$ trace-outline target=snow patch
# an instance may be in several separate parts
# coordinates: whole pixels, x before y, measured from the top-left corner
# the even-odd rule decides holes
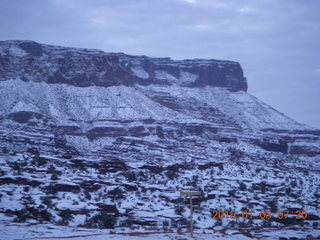
[[[24,50],[16,46],[11,46],[9,49],[10,54],[13,56],[22,57],[28,55]]]
[[[39,108],[38,108],[32,104],[21,101],[19,101],[13,108],[10,113],[21,112],[21,111],[30,112],[35,112],[39,113],[40,112]]]
[[[195,74],[189,72],[183,71],[180,72],[180,77],[179,79],[181,82],[190,83],[194,82],[198,77],[198,76],[199,75]]]
[[[144,79],[145,79],[149,78],[149,74],[141,67],[139,66],[138,66],[131,68],[131,69],[137,77]]]

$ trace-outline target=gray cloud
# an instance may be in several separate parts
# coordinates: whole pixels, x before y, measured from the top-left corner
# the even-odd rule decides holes
[[[241,63],[249,82],[249,92],[291,117],[310,125],[320,127],[320,113],[318,105],[320,98],[318,92],[320,85],[320,47],[319,43],[320,35],[320,2],[315,0],[304,1],[296,0],[274,0],[270,1],[256,0],[231,1],[221,0],[78,0],[50,0],[46,1],[36,0],[25,1],[21,0],[2,0],[0,4],[0,39],[29,39],[44,43],[78,47],[97,48],[112,52],[125,52],[131,54],[141,54],[153,56],[169,56],[176,59],[187,58],[211,58],[235,60]]]

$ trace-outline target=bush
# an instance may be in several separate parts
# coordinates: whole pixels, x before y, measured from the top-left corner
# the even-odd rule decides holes
[[[168,220],[164,220],[163,223],[163,229],[166,230],[168,229],[169,225],[169,221]]]
[[[49,208],[51,208],[53,205],[51,198],[47,197],[44,198],[42,203],[44,204]]]
[[[276,213],[278,210],[277,201],[275,198],[274,200],[269,202],[268,201],[269,209],[272,213]]]
[[[32,164],[38,167],[41,167],[46,165],[48,161],[44,158],[39,156],[40,155],[36,155],[33,157]]]
[[[215,220],[214,226],[222,226],[222,220],[219,218]]]
[[[196,187],[199,179],[199,176],[198,175],[194,175],[193,174],[192,179],[191,185],[194,187]]]
[[[52,174],[51,179],[52,180],[58,180],[58,176],[56,174]]]
[[[178,215],[181,215],[182,217],[182,213],[185,211],[184,207],[180,206],[179,206],[175,209],[175,213]]]
[[[22,210],[18,210],[14,213],[17,215],[15,219],[14,218],[14,222],[20,222],[18,223],[27,222],[25,221],[29,218],[31,218],[31,216],[30,212],[25,209],[20,209]]]
[[[182,217],[176,222],[178,223],[178,227],[188,227],[189,225],[189,220],[184,217]]]
[[[91,195],[88,191],[84,190],[84,194],[87,200],[91,200]]]
[[[51,195],[49,194],[53,195],[57,194],[57,190],[55,189],[54,184],[53,186],[52,184],[44,188],[44,191],[45,193]]]
[[[27,196],[25,196],[21,199],[24,199],[25,203],[29,205],[31,205],[35,204],[34,199],[29,195]]]
[[[228,192],[229,196],[234,197],[235,197],[236,191],[237,190],[228,190]]]
[[[78,160],[80,161],[74,162],[73,167],[74,167],[81,171],[86,171],[87,170],[87,166],[86,166],[85,162]]]
[[[125,190],[124,192],[121,188],[117,187],[117,188],[109,192],[110,195],[111,193],[111,197],[113,201],[116,200],[121,199],[125,198],[124,197]]]
[[[48,171],[46,172],[51,173],[53,174],[55,170],[55,166],[54,165],[50,165],[48,168]]]
[[[20,163],[18,162],[12,162],[10,165],[12,169],[16,171],[20,171],[21,169]]]
[[[241,191],[245,191],[247,187],[246,187],[245,183],[241,182],[240,181],[239,188]]]
[[[137,178],[135,173],[133,172],[129,172],[127,173],[126,173],[125,177],[126,177],[128,181],[132,182],[133,181],[137,181]]]
[[[121,224],[121,227],[127,227],[131,228],[133,224],[133,221],[129,219],[124,220]]]
[[[175,179],[177,177],[177,173],[175,171],[171,170],[167,170],[165,173],[166,176],[171,180]]]
[[[260,189],[262,193],[265,193],[267,189],[267,185],[265,181],[261,181],[263,182],[260,182]]]
[[[221,171],[225,170],[224,169],[223,163],[219,163],[218,167],[220,170]]]
[[[285,191],[286,195],[290,195],[292,190],[290,190],[292,189],[288,187],[288,189],[287,187]]]
[[[139,180],[142,181],[143,180],[147,180],[147,177],[142,170],[141,172],[140,170],[139,175]]]
[[[113,215],[108,214],[106,211],[101,211],[100,213],[86,220],[85,224],[84,225],[85,227],[100,228],[114,228],[114,227],[116,223],[116,217]]]
[[[74,216],[73,218],[72,212],[68,209],[64,210],[62,210],[59,215],[61,218],[61,223],[65,225],[68,225],[69,221],[73,220]]]
[[[261,168],[257,168],[256,171],[256,173],[259,173],[265,169]]]
[[[313,228],[318,228],[319,223],[318,222],[314,222],[312,225]]]
[[[2,153],[7,154],[9,153],[9,150],[5,147],[2,148]]]

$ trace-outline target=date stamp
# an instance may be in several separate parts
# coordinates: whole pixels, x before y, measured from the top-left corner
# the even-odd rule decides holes
[[[269,220],[273,218],[282,219],[286,219],[290,217],[292,218],[305,220],[308,216],[307,211],[303,210],[292,211],[286,210],[280,210],[275,213],[273,213],[270,211],[266,210],[256,211],[257,212],[249,211],[241,211],[240,213],[236,213],[236,211],[222,211],[220,211],[216,210],[212,211],[212,219],[235,219],[239,218],[246,219],[267,219]]]

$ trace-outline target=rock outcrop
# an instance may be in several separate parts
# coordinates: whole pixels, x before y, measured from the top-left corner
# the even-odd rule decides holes
[[[102,86],[106,87],[123,85],[125,86],[158,84],[165,85],[177,85],[195,87],[214,86],[227,88],[230,91],[247,90],[247,83],[241,67],[239,63],[230,61],[209,60],[199,59],[175,61],[169,58],[152,58],[144,56],[132,56],[121,53],[107,53],[98,50],[94,50],[70,48],[45,45],[30,41],[2,41],[0,44],[0,76],[1,80],[18,78],[25,81],[68,84],[80,87],[97,86]]]

